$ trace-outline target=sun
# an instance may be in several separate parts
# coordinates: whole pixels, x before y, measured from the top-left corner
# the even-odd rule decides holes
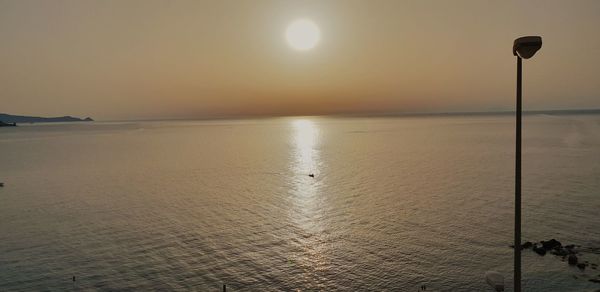
[[[287,41],[291,47],[297,50],[304,51],[312,49],[316,46],[320,39],[320,31],[318,26],[312,21],[308,19],[298,19],[293,22],[287,27],[285,35]]]

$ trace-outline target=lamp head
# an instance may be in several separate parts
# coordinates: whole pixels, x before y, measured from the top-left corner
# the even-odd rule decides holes
[[[518,38],[514,41],[513,50],[513,55],[518,56],[524,59],[528,59],[532,57],[542,46],[542,38],[539,36],[526,36]]]

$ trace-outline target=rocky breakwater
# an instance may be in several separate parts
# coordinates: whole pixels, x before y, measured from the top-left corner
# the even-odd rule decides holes
[[[598,264],[583,260],[583,253],[600,254],[600,248],[583,247],[578,245],[572,244],[564,245],[559,241],[555,239],[551,239],[546,241],[534,242],[527,241],[521,245],[521,250],[529,249],[541,256],[545,256],[547,253],[553,255],[565,262],[567,262],[569,266],[576,267],[582,271],[587,269],[594,270],[598,270]],[[600,274],[598,274],[589,279],[590,282],[600,283]],[[509,247],[514,248],[514,244]]]

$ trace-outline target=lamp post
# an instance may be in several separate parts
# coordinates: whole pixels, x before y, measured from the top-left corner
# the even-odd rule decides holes
[[[514,245],[514,292],[521,292],[521,138],[522,98],[522,59],[529,59],[542,47],[542,40],[540,36],[526,36],[518,38],[514,41],[513,50],[513,55],[517,57],[516,113],[516,135],[515,170],[515,212]]]

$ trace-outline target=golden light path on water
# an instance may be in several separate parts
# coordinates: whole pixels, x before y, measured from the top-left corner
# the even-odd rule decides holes
[[[322,236],[325,227],[322,222],[325,205],[324,194],[320,192],[324,184],[324,179],[321,175],[320,168],[324,167],[321,160],[320,149],[322,137],[318,122],[307,118],[292,120],[290,141],[291,147],[291,170],[293,174],[291,183],[291,191],[293,207],[290,211],[291,217],[297,228],[298,235],[298,248],[300,252],[291,262],[306,271],[307,281],[313,282],[319,278],[312,278],[319,273],[328,269],[328,261],[324,253],[327,247]],[[321,283],[312,283],[319,286]]]
[[[318,171],[319,154],[318,149],[314,149],[318,146],[319,140],[319,128],[312,120],[304,119],[297,119],[292,122],[294,130],[294,143],[295,169],[297,173],[301,173],[306,175],[313,174],[316,176]],[[307,188],[304,189],[310,193],[314,191]]]

